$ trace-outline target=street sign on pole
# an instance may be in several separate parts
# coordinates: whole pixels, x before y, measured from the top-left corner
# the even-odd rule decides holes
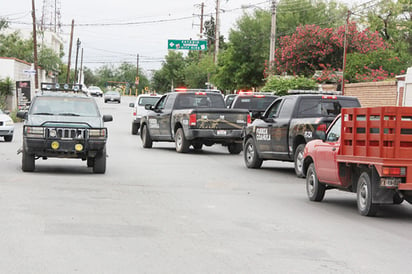
[[[207,50],[207,41],[205,40],[168,40],[168,49],[171,50],[186,50],[203,51]]]
[[[35,75],[36,74],[36,70],[32,69],[27,69],[23,70],[23,73],[31,75]]]

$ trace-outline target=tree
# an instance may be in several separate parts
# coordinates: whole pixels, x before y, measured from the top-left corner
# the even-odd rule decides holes
[[[185,68],[187,63],[181,52],[173,51],[169,51],[167,56],[164,58],[167,59],[163,63],[161,69],[155,73],[152,82],[154,90],[163,91],[171,90],[171,88],[179,86],[185,86]]]
[[[12,92],[14,88],[14,84],[12,79],[8,77],[3,80],[0,80],[0,109],[4,110],[7,106],[6,104],[7,102],[7,97],[13,94]]]
[[[393,46],[394,51],[398,54],[398,57],[407,62],[406,66],[412,65],[412,8],[410,0],[388,0],[379,2],[368,10],[366,20],[362,21],[373,31],[377,31],[384,40]]]
[[[276,72],[279,74],[286,73],[294,75],[299,75],[312,76],[316,70],[323,70],[325,66],[335,69],[341,68],[343,63],[343,50],[345,26],[342,26],[336,29],[330,28],[324,28],[314,25],[308,25],[297,28],[295,33],[290,36],[283,36],[280,42],[280,47],[276,49],[275,56],[275,60]],[[348,25],[347,40],[347,52],[351,54],[355,52],[365,54],[372,51],[381,50],[386,50],[388,46],[376,32],[371,32],[368,30],[358,31],[355,22]]]
[[[256,10],[253,15],[245,14],[236,22],[236,29],[231,30],[229,36],[229,42],[226,51],[219,55],[219,59],[217,74],[214,78],[215,85],[223,89],[236,89],[256,87],[263,85],[263,74],[265,61],[269,56],[270,16],[268,12]]]
[[[209,54],[210,55],[203,55],[200,59],[190,62],[185,69],[184,73],[185,77],[185,85],[190,88],[207,88],[206,82],[210,82],[210,75],[214,72],[215,68],[213,61],[213,56]]]

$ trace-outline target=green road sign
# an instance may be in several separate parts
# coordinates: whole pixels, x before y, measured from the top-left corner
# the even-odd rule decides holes
[[[168,49],[171,50],[194,50],[203,51],[207,50],[207,41],[205,40],[168,40]]]

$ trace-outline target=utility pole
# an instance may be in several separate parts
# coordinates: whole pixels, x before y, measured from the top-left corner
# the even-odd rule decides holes
[[[220,22],[219,18],[220,8],[220,1],[218,0],[216,0],[216,14],[215,33],[215,44],[214,59],[214,63],[217,64],[218,60],[219,45],[220,29]]]
[[[77,69],[78,57],[78,53],[80,46],[81,43],[78,37],[77,42],[76,56],[75,63],[75,70],[74,79],[74,83],[77,83]]]
[[[203,35],[203,29],[204,13],[204,2],[202,2],[201,5],[201,10],[200,25],[200,39],[202,39]],[[200,58],[202,53],[201,52],[200,50],[199,52],[199,58]]]
[[[137,54],[136,72],[135,87],[136,85],[136,96],[138,96],[138,91],[139,79],[140,81],[139,76],[139,54]]]
[[[81,54],[81,62],[80,67],[79,80],[79,84],[83,83],[82,82],[83,66],[83,49],[82,47]]]
[[[69,50],[68,61],[67,74],[66,83],[69,83],[70,81],[70,70],[71,60],[72,44],[73,39],[74,25],[74,19],[72,19],[71,33],[70,38],[70,43]]]
[[[346,22],[345,26],[344,41],[344,47],[343,60],[342,77],[342,83],[341,87],[342,91],[342,95],[344,95],[345,82],[344,77],[346,65],[347,46],[347,36],[349,20],[351,13],[350,9],[349,11],[348,9]]]
[[[32,9],[33,27],[33,42],[34,60],[35,79],[35,90],[37,91],[39,87],[38,78],[38,65],[37,46],[37,42],[36,23],[35,6],[35,2],[36,1],[32,0]]]
[[[271,10],[272,14],[271,19],[271,28],[270,43],[270,47],[269,66],[269,70],[271,74],[273,71],[275,59],[276,38],[276,0],[272,0]]]

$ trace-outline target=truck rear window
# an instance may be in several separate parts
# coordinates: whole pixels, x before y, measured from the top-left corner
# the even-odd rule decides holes
[[[178,96],[176,102],[175,109],[182,109],[205,108],[225,108],[224,100],[221,94],[213,93],[201,93],[197,94],[193,93],[183,93]]]
[[[232,108],[238,109],[257,110],[263,111],[264,110],[278,97],[274,96],[264,96],[260,97],[248,96],[239,96],[235,101],[233,104]]]
[[[155,105],[159,99],[161,97],[156,97],[153,96],[149,97],[140,97],[138,103],[139,106],[145,106],[146,104]]]
[[[301,100],[298,111],[298,117],[306,117],[329,116],[336,116],[340,113],[342,108],[360,107],[360,103],[356,100],[346,99],[332,99],[310,98],[306,98]]]

